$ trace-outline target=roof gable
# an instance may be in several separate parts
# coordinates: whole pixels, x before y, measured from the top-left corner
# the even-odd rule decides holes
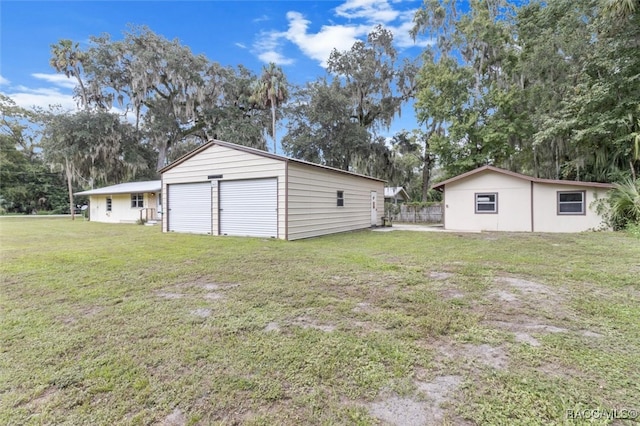
[[[285,162],[293,162],[304,165],[323,169],[377,181],[384,182],[384,180],[365,175],[360,174],[339,169],[314,163],[288,157],[278,155],[254,148],[214,139],[179,158],[170,164],[162,168],[157,172],[164,173],[170,170],[174,167],[182,163],[204,151],[213,145],[217,145],[236,150],[256,155],[263,157]]]
[[[403,187],[386,187],[384,188],[385,194],[385,198],[389,198],[394,197],[398,195],[400,195],[406,200],[410,199],[409,198],[408,194],[406,191]]]
[[[433,189],[444,190],[445,185],[458,181],[465,178],[470,177],[483,172],[493,172],[533,182],[543,184],[555,184],[577,186],[587,187],[614,188],[614,185],[609,183],[591,182],[564,180],[558,180],[538,178],[533,177],[514,172],[488,165],[486,165],[467,172],[441,182],[433,186]]]

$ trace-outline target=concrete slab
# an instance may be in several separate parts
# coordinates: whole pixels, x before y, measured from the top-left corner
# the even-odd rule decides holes
[[[412,224],[398,223],[400,224],[395,224],[391,227],[380,227],[372,229],[375,232],[382,232],[403,231],[426,232],[442,232],[465,233],[481,233],[481,231],[471,231],[449,230],[445,230],[442,225],[430,225]]]

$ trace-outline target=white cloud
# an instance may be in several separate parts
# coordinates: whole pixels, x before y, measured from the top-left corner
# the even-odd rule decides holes
[[[14,100],[17,105],[29,109],[35,106],[46,109],[51,105],[60,105],[63,109],[72,111],[77,109],[77,105],[71,94],[63,93],[57,88],[40,88],[32,89],[22,86],[18,86],[9,93],[5,92],[4,94]]]
[[[0,77],[0,85],[9,85],[10,83],[10,81],[2,76],[1,74]]]
[[[254,18],[252,21],[255,23],[267,21],[271,20],[270,19],[267,15],[263,15],[257,18]]]
[[[377,24],[381,24],[393,33],[395,45],[401,49],[416,47],[424,48],[433,44],[433,40],[418,37],[415,41],[409,34],[414,25],[413,20],[416,10],[395,10],[392,5],[398,1],[392,0],[346,0],[334,10],[337,18],[345,18],[359,22],[341,24],[335,23],[324,25],[315,33],[309,32],[310,22],[302,13],[295,11],[287,12],[288,27],[287,31],[273,31],[260,33],[253,47],[254,53],[264,62],[273,62],[283,65],[292,64],[294,60],[285,56],[282,51],[287,41],[293,44],[306,56],[317,61],[321,66],[326,67],[326,63],[333,49],[340,51],[348,51],[356,41],[363,39]]]
[[[347,1],[335,9],[336,15],[350,19],[364,19],[368,22],[373,23],[385,23],[394,21],[400,14],[400,12],[392,8],[387,0],[347,0]]]
[[[237,42],[233,44],[236,44],[234,45],[242,49],[246,49],[247,47],[246,45],[242,43]]]
[[[271,50],[270,51],[266,51],[259,54],[258,57],[260,60],[266,63],[270,63],[272,62],[278,65],[290,65],[296,62],[292,59],[284,56],[278,52]]]
[[[323,25],[318,33],[308,33],[308,29],[310,21],[306,20],[302,14],[298,12],[287,12],[287,18],[289,21],[289,28],[283,35],[285,38],[293,43],[307,56],[318,61],[322,66],[326,66],[326,62],[334,48],[341,51],[350,49],[355,42],[361,37],[367,34],[372,29],[370,25]]]
[[[38,73],[34,73],[30,75],[37,79],[45,81],[53,84],[62,88],[69,89],[74,89],[77,83],[76,80],[69,78],[62,74],[52,74]]]

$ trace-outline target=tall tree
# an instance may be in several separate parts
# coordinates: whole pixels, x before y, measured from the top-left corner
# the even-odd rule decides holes
[[[424,53],[424,63],[419,75],[418,100],[415,105],[419,121],[427,126],[425,145],[434,151],[449,174],[454,174],[488,163],[503,164],[512,154],[509,136],[505,134],[496,137],[488,131],[487,125],[498,106],[496,102],[505,85],[502,69],[511,54],[513,41],[509,8],[505,1],[499,0],[488,1],[470,0],[467,13],[460,10],[458,2],[454,0],[426,0],[423,8],[416,13],[414,35],[425,33],[437,41]],[[439,140],[432,141],[433,136]]]
[[[9,98],[0,93],[0,210],[18,213],[29,213],[35,210],[52,210],[64,206],[64,181],[59,173],[53,173],[46,167],[41,158],[39,143],[38,115],[33,111],[19,107]]]
[[[371,143],[371,136],[364,127],[360,126],[355,120],[351,120],[352,106],[349,94],[344,91],[338,80],[328,83],[324,78],[309,84],[295,92],[291,108],[288,112],[287,133],[282,140],[283,148],[293,157],[323,164],[345,170],[354,170],[357,155],[368,154]]]
[[[41,144],[46,162],[56,169],[62,170],[65,174],[72,218],[74,214],[73,189],[75,181],[92,188],[97,184],[111,184],[129,180],[135,178],[138,172],[147,168],[146,159],[141,146],[137,141],[135,129],[129,124],[122,121],[118,115],[105,112],[92,112],[84,111],[73,114],[56,112],[47,114],[44,121],[45,125]]]
[[[350,50],[341,52],[334,49],[327,62],[327,71],[340,80],[342,89],[348,94],[351,105],[350,119],[354,120],[362,127],[374,133],[381,129],[389,127],[394,117],[400,113],[402,104],[413,96],[415,88],[415,76],[417,72],[417,65],[413,62],[406,61],[401,64],[397,64],[397,52],[393,45],[393,36],[391,32],[381,26],[377,26],[368,36],[366,42],[356,41]]]
[[[357,41],[350,50],[342,52],[333,50],[326,66],[329,76],[308,84],[295,94],[290,111],[287,134],[283,139],[283,145],[286,151],[296,157],[311,161],[319,161],[329,165],[347,170],[352,170],[383,177],[392,173],[392,153],[379,132],[384,129],[388,129],[394,117],[400,113],[402,104],[413,95],[415,87],[415,75],[419,67],[413,62],[398,63],[391,32],[378,25],[368,36],[366,42]]]
[[[87,96],[80,98],[81,102],[109,110],[115,103],[125,110],[127,114],[134,114],[137,128],[145,131],[142,135],[157,151],[156,169],[163,167],[172,156],[170,151],[178,144],[196,139],[204,142],[209,138],[224,135],[227,140],[264,149],[265,143],[263,133],[269,122],[263,117],[262,107],[249,100],[251,83],[257,78],[242,66],[236,71],[212,62],[202,55],[194,55],[188,47],[175,40],[170,41],[145,27],[131,27],[122,40],[112,40],[110,36],[91,37],[90,48],[80,56]]]
[[[51,45],[51,57],[49,63],[56,71],[65,74],[67,78],[74,77],[78,85],[77,95],[80,95],[81,104],[85,109],[90,107],[89,97],[82,78],[82,64],[86,59],[86,54],[80,50],[78,43],[75,43],[68,39],[62,39],[56,44]]]
[[[277,118],[276,114],[277,110],[289,97],[288,86],[285,76],[281,68],[272,63],[267,66],[263,67],[262,74],[255,84],[254,91],[252,95],[252,100],[266,107],[270,108],[272,120],[271,130],[270,134],[274,142],[274,153],[278,152],[277,151],[276,124]]]

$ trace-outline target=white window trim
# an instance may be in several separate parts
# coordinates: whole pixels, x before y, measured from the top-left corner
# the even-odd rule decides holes
[[[132,193],[131,196],[131,208],[144,208],[144,194],[142,193]],[[135,198],[135,206],[134,203],[134,196]],[[138,204],[142,203],[141,204],[141,205]]]

